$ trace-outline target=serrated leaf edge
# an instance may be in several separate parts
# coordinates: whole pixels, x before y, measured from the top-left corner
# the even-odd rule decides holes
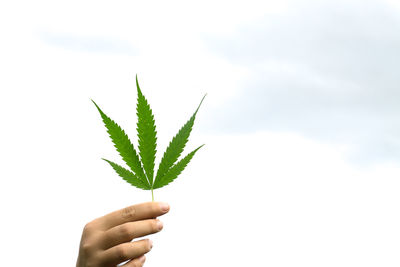
[[[103,112],[100,108],[95,102],[94,100],[91,100],[94,104],[98,110],[101,116],[110,138],[111,138],[114,145],[114,146],[121,157],[131,170],[142,182],[148,184],[150,187],[150,184],[147,179],[144,172],[141,162],[134,146],[125,132],[118,124]],[[123,156],[121,152],[123,148],[118,147],[118,146],[115,142],[111,136],[110,128],[107,125],[106,120],[109,120],[116,128],[122,135],[124,137],[125,141],[127,141],[130,149],[132,149],[132,158],[128,158],[125,156]],[[133,160],[133,162],[130,161]]]
[[[207,94],[205,94],[193,115],[190,118],[180,129],[170,142],[164,153],[158,168],[156,176],[154,182],[156,185],[157,180],[162,178],[175,163],[184,150],[190,136],[194,123],[196,115],[203,101]],[[187,136],[181,136],[186,133],[184,131],[187,127]],[[183,138],[182,144],[178,143],[180,138]],[[178,151],[177,153],[173,153],[176,148]],[[181,147],[178,146],[181,145]]]
[[[155,182],[153,188],[156,189],[161,188],[169,184],[175,180],[185,169],[195,154],[200,148],[204,146],[204,144],[203,144],[188,154],[183,158],[171,167],[168,171],[163,177],[156,181]],[[168,182],[167,178],[168,179],[170,180]]]
[[[142,165],[145,172],[150,185],[153,185],[154,170],[157,147],[157,134],[155,122],[153,113],[151,108],[145,96],[141,92],[139,84],[137,75],[136,74],[137,98],[137,104],[136,108],[138,120],[137,125],[138,147]]]
[[[149,185],[148,184],[144,184],[143,181],[138,178],[134,173],[127,169],[111,161],[104,158],[102,158],[102,160],[106,161],[114,170],[120,177],[128,183],[138,188],[145,190],[149,190],[151,189]],[[125,176],[123,173],[121,172],[125,172]]]

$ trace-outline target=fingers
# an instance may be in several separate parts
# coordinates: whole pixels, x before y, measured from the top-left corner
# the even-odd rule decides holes
[[[129,242],[135,238],[142,237],[146,235],[153,234],[162,230],[163,226],[162,222],[158,220],[154,219],[150,219],[146,220],[138,221],[134,222],[130,222],[120,225],[114,227],[108,230],[103,234],[101,242],[103,249],[107,249],[122,243]]]
[[[139,267],[143,266],[144,263],[146,259],[145,255],[142,255],[141,257],[134,259],[123,265],[120,266],[122,267]]]
[[[158,232],[163,228],[162,224],[156,217],[166,214],[170,208],[168,204],[159,202],[148,202],[127,207],[123,209],[113,212],[89,222],[84,229],[82,235],[77,262],[77,266],[81,267],[86,266],[115,266],[119,264],[124,264],[121,266],[130,267],[143,266],[145,258],[144,254],[150,251],[152,247],[152,242],[147,239],[137,241],[134,239]]]
[[[131,206],[125,208],[111,213],[104,216],[95,220],[100,225],[103,230],[107,230],[116,226],[129,222],[148,219],[155,218],[164,214],[169,211],[169,206],[167,203],[157,202],[148,202],[144,203]]]
[[[133,242],[125,243],[119,245],[111,248],[103,252],[103,261],[106,266],[115,266],[125,261],[137,258],[150,251],[152,247],[152,241],[147,239]]]

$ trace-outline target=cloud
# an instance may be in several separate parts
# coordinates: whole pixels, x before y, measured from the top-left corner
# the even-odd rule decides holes
[[[135,50],[133,46],[132,46],[130,42],[113,38],[96,36],[80,35],[68,33],[54,32],[46,31],[42,31],[36,35],[39,39],[48,45],[59,47],[69,50],[75,51],[86,52],[90,52],[112,54],[118,54],[135,55]]]
[[[286,15],[273,15],[265,16],[256,23],[241,27],[233,36],[221,38],[212,35],[206,38],[209,48],[233,64],[246,67],[250,74],[241,85],[242,90],[236,97],[212,111],[214,118],[208,127],[221,132],[251,132],[263,130],[298,132],[306,136],[320,139],[331,142],[349,144],[354,151],[353,157],[365,160],[400,159],[400,125],[399,121],[400,109],[400,76],[398,72],[400,63],[400,35],[400,23],[398,12],[383,2],[352,2],[321,3],[293,4]]]

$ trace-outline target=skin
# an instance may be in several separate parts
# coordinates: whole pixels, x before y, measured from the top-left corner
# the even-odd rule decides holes
[[[133,239],[145,236],[159,232],[163,227],[162,223],[156,217],[166,214],[169,210],[169,205],[161,202],[148,202],[127,207],[96,219],[86,224],[83,230],[76,267],[114,267],[123,262],[130,261],[121,266],[128,267],[136,267],[143,266],[145,259],[145,254],[151,250],[152,246],[152,241],[148,239],[144,239],[131,242]]]

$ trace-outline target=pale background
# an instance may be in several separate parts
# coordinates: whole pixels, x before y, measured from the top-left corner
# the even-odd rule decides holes
[[[158,162],[170,139],[190,116],[204,94],[208,94],[199,112],[186,152],[205,143],[183,174],[172,184],[155,192],[156,200],[170,202],[171,212],[162,218],[165,230],[153,237],[155,248],[148,254],[146,266],[308,266],[400,266],[400,163],[400,74],[400,5],[398,1],[173,1],[3,1],[0,5],[0,103],[1,121],[0,144],[1,266],[74,266],[82,228],[90,220],[125,206],[151,200],[151,194],[129,186],[100,158],[104,157],[122,164],[90,99],[94,99],[106,113],[124,128],[135,144],[136,98],[134,75],[138,74],[142,89],[154,111],[158,134]]]

